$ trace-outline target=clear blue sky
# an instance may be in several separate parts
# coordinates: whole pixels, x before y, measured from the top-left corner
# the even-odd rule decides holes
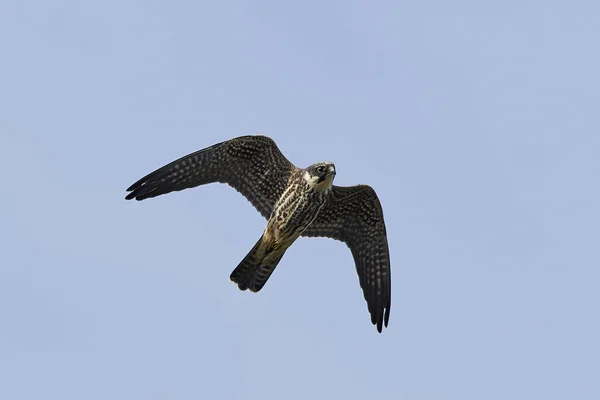
[[[3,0],[0,4],[0,338],[0,399],[187,399],[210,398],[285,399],[600,399],[599,243],[600,62],[598,2],[510,1],[485,2],[313,1],[150,2],[136,1],[39,1]],[[391,254],[393,287],[390,326],[381,336],[370,323],[350,253],[342,243],[324,239],[301,239],[290,249],[262,293],[239,292],[228,276],[261,234],[265,222],[245,199],[225,185],[211,185],[142,202],[125,202],[125,189],[141,176],[182,155],[232,137],[253,133],[271,135],[291,162],[302,167],[324,159],[336,162],[338,185],[368,183],[377,190],[385,210]]]

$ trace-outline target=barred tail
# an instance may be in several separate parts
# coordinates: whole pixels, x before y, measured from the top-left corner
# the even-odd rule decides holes
[[[240,290],[244,290],[248,289],[254,292],[260,291],[267,281],[283,256],[283,253],[277,258],[269,262],[269,265],[263,265],[265,250],[260,248],[268,246],[263,243],[262,236],[250,251],[230,275],[230,279],[237,284]]]

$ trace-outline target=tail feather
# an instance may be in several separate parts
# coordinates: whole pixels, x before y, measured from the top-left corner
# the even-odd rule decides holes
[[[240,290],[245,290],[249,289],[253,292],[257,292],[261,290],[271,275],[281,259],[283,255],[282,254],[277,258],[270,261],[268,266],[262,263],[264,257],[260,257],[261,252],[263,255],[265,251],[260,251],[261,244],[263,243],[262,237],[255,245],[230,275],[230,279],[237,284]]]

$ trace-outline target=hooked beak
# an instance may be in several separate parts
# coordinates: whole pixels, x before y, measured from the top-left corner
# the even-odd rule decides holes
[[[327,175],[331,175],[335,176],[336,174],[335,166],[331,165],[327,174]]]
[[[318,183],[320,183],[324,181],[329,177],[331,176],[332,177],[331,179],[333,179],[334,176],[335,178],[336,173],[335,169],[331,169],[325,174],[320,176]]]

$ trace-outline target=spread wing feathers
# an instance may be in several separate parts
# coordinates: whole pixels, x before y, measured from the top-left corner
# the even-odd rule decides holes
[[[385,226],[381,204],[375,192],[370,186],[363,185],[348,187],[334,186],[327,202],[313,223],[303,232],[301,236],[316,237],[328,237],[345,242],[351,251],[355,262],[360,284],[371,316],[372,323],[377,326],[377,330],[381,332],[383,324],[388,325],[391,302],[391,287],[390,260]]]
[[[268,218],[276,202],[285,189],[290,175],[296,168],[280,151],[273,140],[265,136],[242,136],[212,146],[187,155],[160,168],[137,181],[126,190],[130,192],[126,197],[127,200],[135,199],[141,200],[210,183],[217,182],[229,184],[248,199],[264,217]]]

